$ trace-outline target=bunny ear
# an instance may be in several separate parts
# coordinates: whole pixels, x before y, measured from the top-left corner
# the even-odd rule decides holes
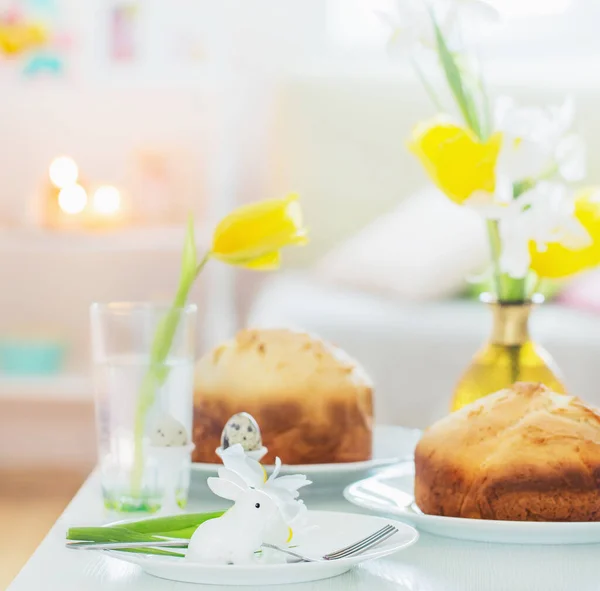
[[[230,469],[224,467],[220,467],[218,471],[219,478],[230,481],[237,485],[243,489],[248,489],[248,485],[242,476]]]
[[[208,477],[207,483],[212,492],[218,496],[229,500],[236,501],[243,492],[243,489],[235,483],[225,479],[213,477]]]
[[[262,487],[266,479],[266,472],[260,463],[248,457],[239,443],[225,450],[221,455],[224,467],[240,475],[247,484],[256,488]]]

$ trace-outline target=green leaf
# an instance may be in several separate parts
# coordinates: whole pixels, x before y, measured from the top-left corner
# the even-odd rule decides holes
[[[432,13],[431,16],[435,32],[437,48],[441,63],[447,79],[449,86],[467,125],[479,139],[483,139],[480,125],[477,114],[476,104],[471,94],[463,81],[460,69],[457,64],[454,56],[448,47],[435,18]]]
[[[476,83],[479,89],[481,105],[482,107],[482,121],[481,125],[482,139],[487,139],[491,134],[493,130],[493,120],[491,111],[490,102],[485,81],[481,75],[476,78]]]
[[[535,179],[522,179],[521,181],[517,181],[513,183],[513,199],[517,199],[521,195],[535,186]]]
[[[190,214],[188,218],[186,234],[184,242],[180,283],[178,293],[186,296],[195,278],[198,265],[197,254],[194,232],[194,225],[193,218]],[[185,299],[178,304],[182,307],[185,303]]]

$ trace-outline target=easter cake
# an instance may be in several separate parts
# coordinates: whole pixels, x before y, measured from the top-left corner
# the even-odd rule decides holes
[[[285,464],[309,464],[366,461],[372,458],[373,389],[370,380],[360,365],[341,350],[310,334],[281,329],[242,330],[234,339],[217,347],[201,359],[196,368],[195,378],[193,439],[196,446],[193,459],[198,462],[219,462],[214,450],[222,444],[221,437],[224,427],[232,415],[243,412],[250,413],[260,425],[263,444],[270,450],[264,461],[270,463],[278,455]],[[243,444],[255,436],[252,423],[243,417],[226,429],[227,437]]]
[[[482,519],[518,521],[600,521],[600,412],[573,396],[555,393],[541,384],[516,383],[512,387],[490,395],[459,410],[440,420],[425,431],[415,450],[415,500],[422,512],[432,515]]]

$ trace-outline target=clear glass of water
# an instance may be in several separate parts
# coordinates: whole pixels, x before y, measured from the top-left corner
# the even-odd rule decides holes
[[[167,487],[160,463],[151,452],[150,431],[160,418],[169,415],[185,427],[190,438],[192,434],[193,400],[193,368],[196,337],[197,306],[189,305],[177,310],[177,326],[167,358],[161,366],[164,377],[161,384],[156,386],[151,402],[144,410],[143,432],[136,437],[136,422],[139,428],[140,394],[151,365],[151,351],[157,328],[169,311],[170,307],[147,303],[121,303],[97,304],[91,306],[91,327],[96,419],[99,466],[105,507],[110,510],[153,512],[159,510]],[[177,487],[177,503],[182,507],[186,505],[190,478],[190,458],[188,454],[178,459],[181,463]]]

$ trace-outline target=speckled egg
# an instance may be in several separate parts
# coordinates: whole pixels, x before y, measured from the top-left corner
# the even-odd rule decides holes
[[[240,443],[245,451],[253,451],[262,448],[262,439],[259,426],[254,418],[246,412],[242,412],[234,415],[228,420],[222,432],[221,439],[221,447],[224,449],[236,444]]]
[[[189,438],[186,430],[183,424],[170,415],[167,414],[162,416],[157,420],[150,433],[150,442],[152,446],[161,447],[171,447],[184,446],[189,443]]]

